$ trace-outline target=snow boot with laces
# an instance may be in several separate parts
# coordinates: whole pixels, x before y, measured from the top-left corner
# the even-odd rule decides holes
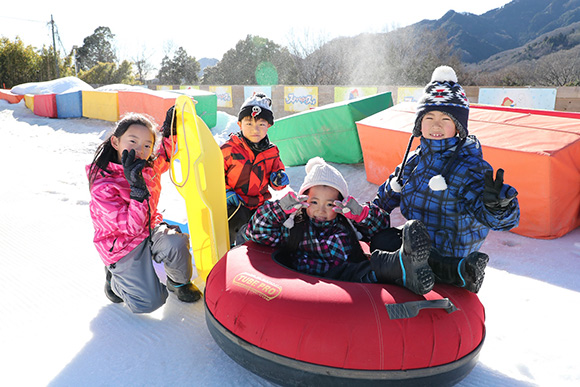
[[[434,283],[434,277],[428,263],[431,245],[431,239],[423,223],[417,220],[410,220],[404,226],[402,230],[402,245],[399,250],[392,252],[377,250],[373,251],[370,259],[372,268],[376,276],[379,283],[393,283],[407,288],[416,294],[421,295],[428,293],[432,290]]]
[[[193,283],[189,282],[181,284],[173,281],[169,278],[167,278],[166,286],[169,291],[175,293],[179,300],[183,302],[190,303],[197,301],[201,298],[202,294],[201,292]]]
[[[474,293],[478,292],[484,280],[484,271],[489,259],[487,254],[480,252],[473,252],[464,258],[447,257],[440,255],[437,250],[432,249],[428,262],[435,276],[435,281],[452,285],[463,288]]]
[[[106,283],[104,288],[106,296],[111,302],[116,303],[122,303],[123,301],[124,300],[114,293],[111,287],[111,282],[112,274],[105,265],[106,277]]]

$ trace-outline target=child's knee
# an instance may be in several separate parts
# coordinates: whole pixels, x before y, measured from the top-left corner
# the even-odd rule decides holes
[[[126,299],[124,299],[125,303],[132,312],[137,314],[144,313],[149,313],[153,312],[158,309],[163,305],[164,305],[168,296],[167,290],[163,289],[165,290],[149,294],[146,296],[141,295],[137,297],[131,295],[127,295]]]
[[[188,234],[177,233],[169,236],[169,245],[171,250],[176,254],[183,256],[190,256],[190,242]]]

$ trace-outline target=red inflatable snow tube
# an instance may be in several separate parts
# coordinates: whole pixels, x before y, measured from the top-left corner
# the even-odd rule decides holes
[[[250,242],[231,250],[217,263],[208,276],[205,291],[206,322],[213,337],[221,348],[232,358],[250,371],[281,385],[393,385],[397,386],[432,385],[453,385],[466,376],[475,365],[485,336],[484,309],[477,296],[463,289],[439,284],[428,294],[419,296],[397,285],[365,284],[330,280],[300,273],[283,266],[273,258],[274,249]]]

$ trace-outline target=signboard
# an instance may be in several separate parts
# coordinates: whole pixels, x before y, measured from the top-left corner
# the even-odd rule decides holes
[[[513,107],[549,110],[554,110],[557,91],[555,88],[480,88],[479,92],[478,103],[482,104]]]
[[[215,93],[217,97],[217,107],[229,108],[233,108],[232,87],[230,86],[209,86],[209,91]]]
[[[284,86],[284,111],[299,112],[314,108],[318,106],[318,87],[287,86]]]

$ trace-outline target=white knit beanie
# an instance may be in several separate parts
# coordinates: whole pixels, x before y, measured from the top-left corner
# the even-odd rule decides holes
[[[329,186],[338,190],[343,197],[343,199],[348,197],[348,185],[341,173],[334,167],[326,163],[324,159],[320,157],[314,157],[308,161],[305,167],[307,174],[301,187],[298,194],[302,195],[305,191],[314,186],[322,185]]]

